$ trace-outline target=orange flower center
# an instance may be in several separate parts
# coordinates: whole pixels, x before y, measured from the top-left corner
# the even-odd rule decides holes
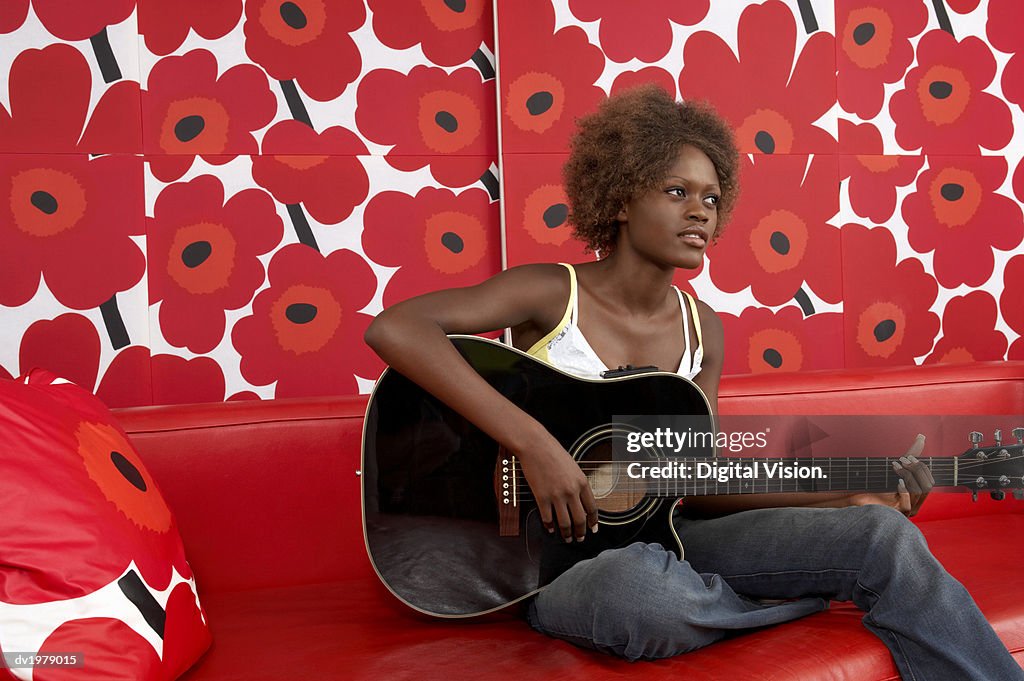
[[[937,125],[944,125],[956,122],[965,110],[972,96],[971,86],[961,70],[944,65],[935,65],[928,69],[917,86],[917,94],[921,107],[923,116],[931,123]]]
[[[904,311],[897,305],[888,301],[879,301],[868,306],[859,316],[857,327],[857,342],[867,355],[874,357],[886,358],[892,355],[900,346],[905,335],[906,323],[906,317]]]
[[[424,235],[424,248],[429,264],[434,270],[446,274],[455,274],[466,270],[480,262],[486,250],[485,228],[474,216],[454,211],[443,211],[430,216],[427,220]]]
[[[889,56],[893,41],[893,26],[891,17],[883,10],[875,7],[864,7],[850,12],[842,38],[842,49],[852,62],[863,69],[873,69],[885,64]]]
[[[569,211],[564,191],[560,185],[541,185],[528,195],[525,201],[522,219],[522,223],[530,237],[539,244],[561,245],[571,237],[571,230],[567,222]]]
[[[928,194],[936,220],[948,227],[958,227],[969,224],[979,208],[983,194],[982,187],[972,172],[956,168],[945,168],[939,172],[931,182],[928,190]]]
[[[176,231],[168,254],[167,267],[168,274],[180,287],[193,294],[210,294],[227,286],[234,268],[237,243],[233,234],[223,224],[204,222],[182,227]]]
[[[789,210],[774,210],[760,220],[757,225],[751,232],[749,240],[751,249],[757,261],[766,272],[774,274],[794,268],[800,263],[805,254],[808,242],[808,229],[802,218]]]
[[[784,116],[773,110],[759,109],[746,117],[736,130],[736,139],[741,150],[750,151],[757,150],[764,154],[787,153],[792,151],[794,136],[792,125]]]
[[[300,355],[315,352],[321,349],[333,338],[341,323],[342,308],[328,289],[301,284],[296,284],[287,288],[272,305],[270,311],[273,329],[279,345],[285,350]]]
[[[87,473],[109,501],[137,526],[160,533],[167,531],[171,524],[171,513],[133,447],[117,430],[105,424],[83,421],[75,432],[78,443],[78,451],[84,462]]]
[[[66,172],[50,168],[34,168],[18,173],[13,177],[10,199],[15,225],[24,233],[38,237],[49,237],[73,228],[84,215],[88,204],[85,190],[74,176]]]
[[[563,111],[565,99],[565,89],[561,81],[549,73],[526,72],[510,83],[508,93],[508,109],[511,122],[520,129],[527,132],[543,133],[555,124],[560,118]]]

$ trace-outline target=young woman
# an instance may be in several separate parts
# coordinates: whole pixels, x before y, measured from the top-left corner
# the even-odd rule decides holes
[[[478,286],[435,292],[406,301],[380,313],[365,338],[386,362],[465,416],[518,457],[546,527],[568,542],[585,541],[587,532],[599,532],[596,503],[581,469],[540,424],[496,392],[465,363],[445,336],[452,333],[472,334],[511,327],[513,345],[568,372],[592,379],[618,365],[653,365],[693,379],[715,409],[723,356],[722,326],[713,309],[671,286],[675,268],[698,268],[708,245],[720,234],[738,195],[737,153],[728,127],[709,107],[675,102],[657,87],[642,87],[609,99],[597,113],[580,120],[564,175],[575,234],[600,256],[596,261],[575,265],[529,265],[506,270]],[[687,552],[684,562],[655,542],[606,551],[563,572],[527,606],[530,625],[550,635],[635,660],[670,656],[698,648],[734,632],[784,621],[826,608],[828,599],[851,600],[867,612],[863,623],[889,647],[904,679],[1024,679],[1023,675],[963,587],[941,567],[908,517],[917,511],[933,484],[930,472],[916,457],[925,444],[920,437],[896,466],[901,485],[895,494],[772,494],[690,499],[675,528]],[[774,605],[757,599],[784,599]]]

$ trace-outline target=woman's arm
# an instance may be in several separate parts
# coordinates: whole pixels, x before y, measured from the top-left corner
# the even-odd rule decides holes
[[[597,527],[597,505],[584,474],[564,449],[543,426],[495,390],[467,364],[445,335],[453,333],[480,333],[531,322],[547,324],[554,310],[560,314],[550,324],[556,324],[568,296],[568,280],[564,268],[557,265],[530,265],[506,270],[477,286],[433,292],[400,303],[380,313],[365,334],[365,340],[390,366],[441,400],[513,453],[519,460],[537,503],[541,519],[551,532],[557,524],[565,541],[582,540],[588,527]]]

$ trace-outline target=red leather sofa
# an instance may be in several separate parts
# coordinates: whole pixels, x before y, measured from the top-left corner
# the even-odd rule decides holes
[[[834,604],[829,611],[730,640],[675,659],[632,664],[537,635],[511,611],[472,621],[434,620],[409,610],[380,585],[365,553],[361,529],[359,466],[364,397],[307,399],[133,408],[116,411],[176,515],[215,640],[211,649],[184,678],[190,681],[313,679],[479,679],[527,677],[539,679],[720,679],[880,681],[899,678],[886,648],[860,624],[861,612],[846,604]],[[1024,424],[1024,361],[965,365],[807,373],[787,376],[726,378],[722,384],[720,407],[724,414],[1005,414],[1004,433]],[[935,492],[915,519],[936,555],[969,590],[1017,660],[1024,664],[1024,604],[1016,599],[1024,556],[1024,503],[1009,496],[1004,501]],[[971,632],[964,632],[963,645],[970,645]]]

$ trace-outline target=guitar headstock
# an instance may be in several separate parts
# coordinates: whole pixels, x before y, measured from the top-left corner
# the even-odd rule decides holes
[[[1016,441],[1012,443],[1003,443],[1001,430],[995,430],[993,445],[982,446],[983,433],[976,431],[969,434],[972,447],[958,457],[957,477],[959,484],[970,489],[975,500],[979,492],[989,492],[994,499],[1001,501],[1010,490],[1016,499],[1024,499],[1024,428],[1017,427],[1012,430],[1012,434]]]

